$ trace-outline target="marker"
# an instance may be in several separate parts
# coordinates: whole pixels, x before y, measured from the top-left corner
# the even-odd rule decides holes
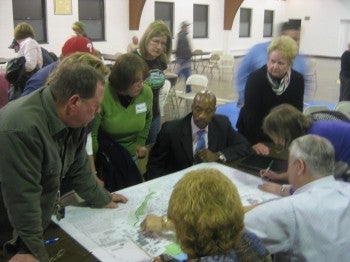
[[[55,238],[51,239],[44,241],[44,245],[45,245],[57,242],[59,239],[60,238]]]
[[[266,170],[265,171],[262,176],[262,180],[264,181],[264,175],[266,175],[270,170],[274,162],[274,160],[271,160],[271,161],[268,166]]]

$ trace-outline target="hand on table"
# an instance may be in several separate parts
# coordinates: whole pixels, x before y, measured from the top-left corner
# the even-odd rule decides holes
[[[273,171],[265,169],[262,170],[261,169],[259,173],[262,178],[271,181],[284,181],[288,179],[288,177],[287,173],[277,173]]]
[[[258,143],[252,146],[253,150],[257,153],[255,154],[262,155],[268,155],[270,151],[269,152],[269,147],[262,143]]]
[[[203,149],[199,151],[198,151],[195,157],[197,157],[197,156],[204,162],[214,162],[218,161],[219,158],[217,153],[215,153],[208,149]]]
[[[265,182],[262,184],[258,185],[258,188],[263,191],[271,193],[278,195],[280,195],[281,187],[281,185],[276,183],[270,182]]]
[[[146,216],[146,217],[140,225],[142,231],[143,231],[146,233],[160,233],[163,229],[162,222],[162,218],[163,217],[151,214],[150,214]]]
[[[113,193],[111,194],[112,196],[112,201],[104,207],[109,208],[117,208],[118,206],[118,202],[122,203],[126,203],[128,200],[127,198],[120,194]]]

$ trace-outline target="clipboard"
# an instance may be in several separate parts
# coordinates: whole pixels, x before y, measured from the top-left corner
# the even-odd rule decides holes
[[[288,167],[288,161],[286,160],[276,158],[267,156],[264,156],[253,154],[244,159],[240,162],[239,161],[238,165],[245,168],[254,170],[259,171],[268,167],[272,160],[274,161],[271,170],[275,172],[279,173],[287,171]]]

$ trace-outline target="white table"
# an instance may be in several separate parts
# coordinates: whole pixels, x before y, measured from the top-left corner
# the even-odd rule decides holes
[[[158,215],[165,215],[167,210],[167,205],[174,185],[187,171],[203,168],[216,168],[232,180],[237,187],[242,200],[243,205],[251,205],[266,201],[278,196],[260,191],[256,186],[262,182],[259,178],[232,168],[216,163],[202,163],[178,172],[131,187],[118,191],[129,199],[128,204],[120,204],[117,209],[95,209],[83,207],[66,207],[66,215],[64,219],[59,222],[55,221],[59,226],[101,261],[116,261],[120,262],[127,261],[150,261],[150,259],[166,251],[172,255],[181,257],[181,251],[174,242],[174,234],[169,232],[151,237],[144,235],[140,230],[140,224],[145,216],[150,213]]]

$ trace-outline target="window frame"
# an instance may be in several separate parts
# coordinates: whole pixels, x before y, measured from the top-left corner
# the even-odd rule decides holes
[[[15,27],[22,22],[26,22],[32,26],[34,30],[34,37],[37,42],[41,44],[48,43],[47,32],[47,22],[46,15],[47,17],[46,8],[46,0],[37,0],[37,2],[33,2],[32,0],[26,1],[31,2],[26,4],[23,0],[12,0],[13,14],[13,22]],[[39,11],[38,16],[33,18],[33,13],[27,13],[32,10]],[[40,5],[37,9],[34,5],[38,3]]]
[[[85,24],[85,31],[87,35],[88,38],[92,41],[98,42],[99,41],[106,41],[105,26],[105,1],[103,0],[78,0],[78,5],[79,21]],[[91,2],[98,5],[99,8],[96,10],[93,9],[95,8],[89,8],[89,14],[82,14],[83,11],[85,7],[82,7],[82,5],[89,3],[87,2]],[[90,33],[92,32],[97,32],[92,27],[93,22],[97,22],[95,27],[100,29],[100,36],[95,36],[94,33]],[[92,14],[96,16],[95,17],[91,16],[91,12],[92,10],[97,11],[96,12]]]
[[[263,37],[271,37],[273,36],[273,32],[274,16],[274,10],[264,10],[264,18],[263,33]]]
[[[154,19],[157,20],[162,20],[168,27],[172,35],[174,35],[174,3],[172,2],[155,1],[154,4]],[[166,10],[159,13],[158,14],[158,9],[161,9],[162,6]],[[169,16],[170,17],[165,17],[168,15],[166,15],[168,12]]]
[[[239,37],[242,38],[247,38],[251,37],[251,27],[252,21],[251,23],[252,17],[252,9],[250,8],[240,8],[240,16],[239,33]],[[246,12],[247,18],[243,12],[245,12]],[[244,25],[247,24],[246,28],[244,28]],[[245,19],[244,20],[244,21],[241,20]],[[244,32],[241,31],[245,30],[244,31]]]
[[[201,4],[194,4],[193,7],[193,38],[195,39],[206,38],[210,37],[208,35],[208,30],[209,22],[208,24],[209,14],[209,5]],[[197,14],[196,12],[199,8],[203,8],[205,9],[204,12],[204,20],[202,19],[203,17],[198,17],[201,19],[197,19],[197,17],[201,14]],[[204,25],[202,25],[200,24],[204,22]],[[201,11],[200,9],[198,12]],[[204,28],[200,28],[203,27],[204,26]],[[203,32],[203,33],[201,32],[202,30]]]

